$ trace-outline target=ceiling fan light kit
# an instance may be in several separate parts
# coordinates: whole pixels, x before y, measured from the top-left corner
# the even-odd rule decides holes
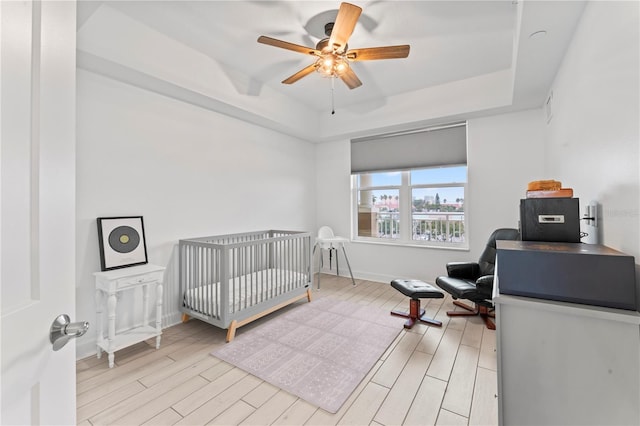
[[[335,50],[330,47],[330,38],[324,38],[317,43],[316,48],[320,52],[319,56],[314,65],[319,73],[326,77],[339,77],[350,67],[346,55],[346,51],[347,47],[341,51]],[[333,24],[331,23],[326,25],[327,31],[327,35],[330,35]]]
[[[315,71],[326,77],[339,78],[346,84],[349,89],[355,89],[363,84],[350,66],[350,62],[387,59],[407,58],[411,46],[407,45],[377,47],[349,50],[347,43],[355,27],[362,12],[361,8],[355,5],[342,2],[334,22],[326,23],[324,29],[327,36],[318,42],[315,48],[307,47],[261,35],[257,42],[301,53],[311,55],[316,57],[315,61],[311,64],[282,81],[285,84],[292,84]]]

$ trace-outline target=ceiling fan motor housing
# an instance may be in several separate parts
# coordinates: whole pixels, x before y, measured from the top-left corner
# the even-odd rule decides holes
[[[330,22],[324,25],[325,35],[328,37],[330,37],[332,31],[334,26],[334,22]]]
[[[335,49],[331,48],[329,45],[330,38],[327,37],[319,41],[316,45],[316,50],[320,51],[324,53],[330,53],[332,52],[336,54],[344,54],[348,49],[348,45],[345,45],[344,49],[340,52],[335,51]]]

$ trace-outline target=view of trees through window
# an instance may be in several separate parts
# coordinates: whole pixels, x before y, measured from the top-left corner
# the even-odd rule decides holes
[[[463,212],[464,210],[463,206],[464,198],[458,197],[453,201],[445,198],[441,200],[438,191],[432,200],[427,197],[421,198],[414,195],[413,200],[413,210],[418,212],[427,211],[458,211]]]
[[[357,227],[356,239],[383,239],[401,243],[405,242],[424,244],[466,246],[465,233],[465,216],[464,207],[466,176],[466,166],[454,166],[404,171],[358,174],[353,176],[357,211],[356,217]],[[411,226],[402,226],[406,223]]]

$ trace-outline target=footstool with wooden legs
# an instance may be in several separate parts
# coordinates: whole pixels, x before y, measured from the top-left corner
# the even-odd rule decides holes
[[[441,326],[442,322],[430,318],[424,317],[425,310],[420,307],[420,299],[435,298],[443,298],[444,294],[435,287],[427,283],[417,280],[407,280],[397,279],[391,281],[391,286],[406,296],[410,297],[410,307],[408,313],[395,310],[390,312],[393,315],[408,318],[403,327],[410,330],[417,321],[436,326]]]

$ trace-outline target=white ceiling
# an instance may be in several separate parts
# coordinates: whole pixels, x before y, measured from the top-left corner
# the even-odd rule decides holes
[[[317,141],[418,126],[426,123],[449,121],[484,113],[541,106],[546,98],[559,64],[584,6],[584,1],[389,1],[351,1],[364,9],[349,42],[351,48],[410,44],[409,58],[352,63],[353,68],[364,85],[351,91],[340,81],[335,81],[334,95],[336,114],[331,116],[331,80],[314,73],[291,85],[282,85],[280,81],[313,62],[310,56],[257,43],[258,36],[265,35],[312,48],[322,35],[322,27],[337,10],[340,1],[80,1],[78,8],[78,66],[82,68],[290,134]],[[546,30],[546,37],[529,37],[533,32]]]

